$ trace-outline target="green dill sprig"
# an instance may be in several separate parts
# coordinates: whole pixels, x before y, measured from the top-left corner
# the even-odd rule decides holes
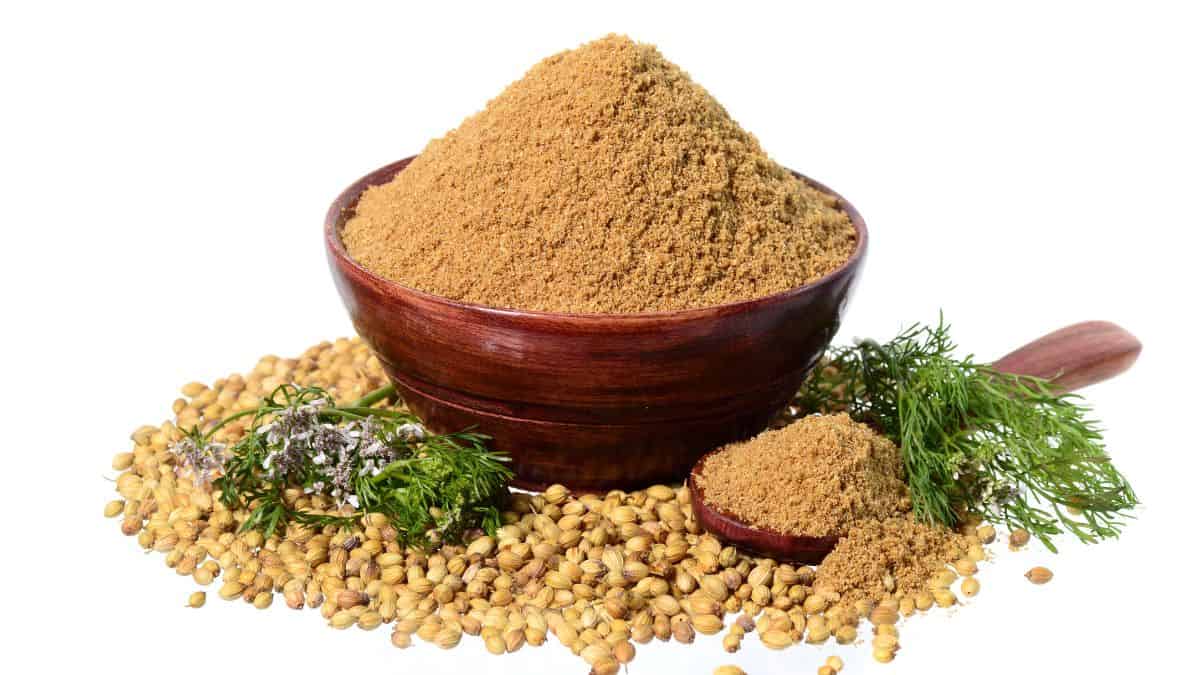
[[[200,481],[219,474],[213,483],[226,507],[249,510],[241,530],[258,529],[268,536],[289,524],[316,527],[349,525],[366,513],[383,513],[396,529],[400,543],[417,544],[459,540],[469,528],[481,527],[493,533],[500,524],[498,503],[511,476],[505,455],[488,450],[486,436],[468,431],[440,435],[428,433],[418,418],[404,411],[374,406],[395,394],[393,387],[384,387],[348,405],[334,406],[332,397],[321,388],[280,385],[254,409],[242,411],[203,431],[193,428],[174,449]],[[229,449],[211,441],[214,433],[235,419],[252,417],[246,434]],[[324,495],[341,504],[339,509],[313,510],[295,507],[297,494]]]
[[[901,448],[915,516],[929,522],[954,526],[964,513],[977,513],[994,521],[1025,528],[1054,551],[1051,537],[1067,531],[1087,543],[1118,536],[1123,521],[1138,501],[1130,485],[1111,462],[1103,444],[1100,428],[1079,396],[1055,391],[1047,380],[1004,373],[974,362],[972,357],[956,358],[948,327],[940,318],[936,327],[913,325],[885,344],[865,339],[852,346],[831,348],[823,365],[803,384],[798,404],[808,411],[843,411],[883,432]]]

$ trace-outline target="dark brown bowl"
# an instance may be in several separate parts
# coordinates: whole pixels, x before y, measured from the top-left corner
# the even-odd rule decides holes
[[[698,456],[715,447],[756,434],[788,401],[835,334],[866,251],[867,232],[860,214],[839,196],[857,231],[858,247],[841,267],[813,284],[758,299],[705,308],[672,312],[622,315],[552,313],[487,307],[440,298],[377,276],[350,259],[339,236],[361,193],[369,186],[387,183],[413,159],[407,158],[375,170],[348,187],[328,209],[324,236],[333,277],[358,333],[367,341],[412,410],[437,432],[474,427],[492,437],[495,449],[509,453],[519,486],[538,487],[553,483],[588,489],[626,488],[682,479]]]

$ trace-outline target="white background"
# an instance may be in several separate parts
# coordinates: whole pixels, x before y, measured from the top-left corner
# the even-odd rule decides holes
[[[481,672],[585,672],[583,663],[555,645],[496,659],[471,638],[449,654],[422,643],[404,652],[391,648],[386,631],[335,633],[314,612],[260,611],[215,599],[200,612],[182,608],[192,587],[99,516],[111,491],[109,461],[136,425],[163,420],[180,384],[248,370],[262,353],[290,354],[351,330],[328,277],[319,233],[326,206],[343,187],[370,169],[412,153],[477,109],[540,58],[615,30],[655,44],[711,91],[775,158],[832,186],[858,205],[871,230],[872,251],[842,336],[890,336],[904,322],[934,319],[943,308],[961,345],[987,359],[1067,323],[1098,317],[1119,322],[1144,339],[1144,356],[1131,373],[1085,392],[1107,427],[1111,452],[1145,504],[1120,542],[1000,555],[981,571],[982,594],[952,615],[921,616],[901,626],[902,652],[889,667],[870,663],[869,648],[802,647],[767,654],[752,636],[737,656],[722,653],[717,638],[640,648],[631,673],[707,672],[720,663],[737,663],[751,673],[812,673],[828,653],[842,653],[852,672],[1136,672],[1159,659],[1191,661],[1195,648],[1170,638],[1198,600],[1192,562],[1197,444],[1194,417],[1197,195],[1197,17],[1181,3],[999,3],[992,9],[902,3],[757,6],[748,2],[674,5],[609,2],[526,6],[512,2],[434,10],[345,3],[318,11],[299,4],[47,3],[0,10],[0,189],[4,218],[4,438],[7,529],[2,559],[10,621],[4,640],[7,662],[105,672]],[[1045,588],[1028,585],[1020,574],[1032,564],[1046,564],[1058,574]]]

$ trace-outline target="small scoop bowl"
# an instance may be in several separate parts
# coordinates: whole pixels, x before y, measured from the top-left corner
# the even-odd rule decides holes
[[[1109,322],[1091,321],[1072,325],[1044,336],[1014,351],[992,364],[1000,372],[1034,376],[1052,381],[1064,391],[1076,390],[1108,379],[1125,371],[1134,363],[1141,351],[1141,342],[1126,330]],[[692,468],[688,482],[692,506],[699,523],[706,530],[729,544],[783,561],[812,564],[819,563],[836,545],[842,535],[818,537],[786,534],[751,526],[730,513],[722,511],[706,502],[704,492],[695,478],[702,474],[705,461],[719,448],[703,455]]]

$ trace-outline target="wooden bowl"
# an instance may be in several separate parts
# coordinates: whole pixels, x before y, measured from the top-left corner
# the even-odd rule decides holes
[[[437,432],[473,427],[493,437],[493,447],[510,455],[518,486],[536,488],[559,482],[578,489],[629,488],[684,478],[694,461],[707,450],[760,432],[796,391],[803,376],[814,365],[836,332],[867,248],[867,232],[860,214],[839,196],[857,231],[858,247],[842,266],[817,282],[763,298],[694,310],[624,315],[554,313],[487,307],[438,297],[377,276],[356,263],[346,252],[339,234],[366,187],[388,182],[413,159],[408,158],[377,169],[352,184],[332,203],[325,220],[325,238],[332,275],[357,332],[369,344],[410,408]]]
[[[724,542],[736,546],[743,551],[747,551],[771,557],[778,561],[811,564],[819,563],[835,546],[843,535],[816,536],[790,535],[763,528],[753,527],[732,514],[721,511],[708,503],[696,477],[702,475],[705,461],[721,448],[705,454],[697,461],[688,478],[687,484],[690,494],[690,502],[698,522],[704,530],[716,536]]]

